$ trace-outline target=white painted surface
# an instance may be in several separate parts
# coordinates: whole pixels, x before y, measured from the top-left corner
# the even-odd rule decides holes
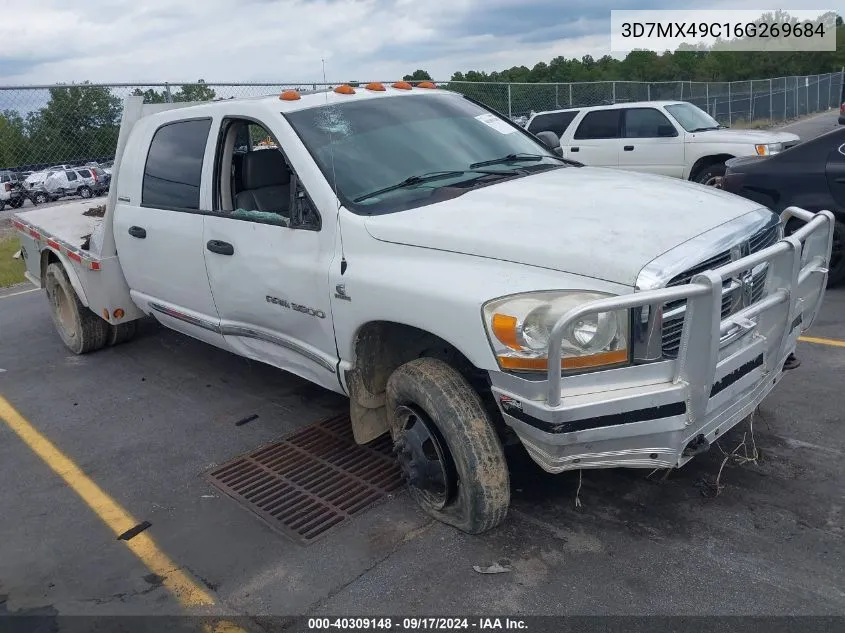
[[[685,130],[665,107],[685,103],[676,101],[656,101],[650,102],[621,103],[609,106],[582,107],[559,140],[565,156],[592,166],[614,167],[688,179],[696,174],[691,173],[697,162],[708,157],[726,155],[733,157],[757,155],[756,145],[794,142],[799,140],[798,135],[787,132],[760,130],[719,129],[692,133]],[[663,113],[678,133],[675,137],[646,139],[638,138],[620,138],[587,140],[574,138],[580,124],[588,113],[599,110],[624,110],[633,108],[654,108]],[[635,151],[625,152],[624,146],[635,146]],[[532,119],[542,113],[535,113],[525,126],[530,125]],[[572,147],[579,147],[577,152],[572,151]]]

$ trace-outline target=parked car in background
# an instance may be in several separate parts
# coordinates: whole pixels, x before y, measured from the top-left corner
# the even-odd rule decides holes
[[[533,114],[525,128],[534,135],[548,131],[558,137],[564,157],[592,166],[610,167],[687,179],[712,186],[725,172],[725,161],[742,156],[771,156],[795,145],[801,140],[795,134],[780,132],[727,129],[694,104],[680,101],[654,101],[567,109]]]
[[[842,253],[845,240],[845,129],[839,128],[775,156],[767,158],[749,157],[732,159],[727,162],[727,171],[719,186],[725,190],[762,204],[775,211],[781,211],[794,205],[813,212],[828,210],[834,213],[836,220],[834,228],[833,245],[828,278],[831,285],[845,282],[845,258]],[[794,222],[784,227],[787,234],[795,230],[801,222]]]
[[[7,206],[14,208],[21,208],[25,199],[23,192],[24,188],[19,174],[11,171],[4,171],[0,173],[0,210],[2,210]]]
[[[114,162],[115,161],[107,161],[100,164],[100,168],[104,170],[110,177],[112,174],[112,170]]]
[[[105,170],[100,167],[90,168],[95,180],[95,182],[92,188],[94,195],[97,196],[103,195],[108,192],[111,181],[111,174],[106,172]]]
[[[95,195],[95,191],[102,191],[102,186],[97,182],[98,177],[93,168],[71,168],[69,169],[51,169],[31,175],[26,181],[26,187],[29,197],[37,204],[51,201],[70,196],[79,196],[83,198],[89,198]]]
[[[844,81],[841,88],[840,99],[840,111],[838,121],[839,125],[845,125],[845,83]]]

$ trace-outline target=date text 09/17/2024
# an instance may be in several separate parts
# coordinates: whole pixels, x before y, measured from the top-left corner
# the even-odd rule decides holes
[[[407,617],[403,618],[377,617],[355,617],[351,618],[309,618],[307,624],[308,631],[331,630],[363,630],[386,631],[451,630],[528,630],[526,621],[520,618],[498,617],[451,618],[437,617]]]

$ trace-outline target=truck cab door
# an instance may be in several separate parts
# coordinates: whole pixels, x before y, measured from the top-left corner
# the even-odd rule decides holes
[[[621,118],[619,109],[589,111],[580,122],[571,139],[563,149],[565,157],[578,161],[590,166],[615,167],[619,166],[619,155],[622,143],[621,134]]]
[[[220,347],[226,347],[205,267],[204,254],[201,182],[211,123],[211,118],[172,121],[132,136],[124,154],[124,165],[137,167],[119,169],[113,230],[118,255],[133,300],[141,310],[151,315],[168,327]]]
[[[269,127],[250,120],[233,117],[224,119],[219,131],[214,210],[204,218],[204,251],[205,263],[221,321],[221,330],[230,348],[238,354],[276,366],[331,390],[342,392],[337,376],[337,354],[332,318],[328,276],[336,251],[334,222],[323,222],[277,139]]]

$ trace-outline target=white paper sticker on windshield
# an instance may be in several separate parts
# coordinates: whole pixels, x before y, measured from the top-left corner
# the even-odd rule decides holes
[[[489,113],[476,116],[475,119],[494,129],[502,134],[509,134],[514,132],[515,128],[509,125],[504,121],[492,114]]]

